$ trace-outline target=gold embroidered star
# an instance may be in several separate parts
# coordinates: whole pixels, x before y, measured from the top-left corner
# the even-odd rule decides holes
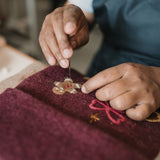
[[[98,113],[94,114],[91,114],[90,119],[90,121],[88,122],[92,123],[100,120],[100,118],[98,118]]]
[[[158,112],[153,112],[150,117],[146,119],[146,121],[151,122],[160,122],[160,113]]]

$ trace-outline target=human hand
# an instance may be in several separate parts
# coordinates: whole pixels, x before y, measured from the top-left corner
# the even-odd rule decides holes
[[[96,94],[96,96],[99,100],[104,101],[109,101],[111,106],[115,109],[120,110],[126,110],[126,113],[128,117],[134,120],[140,121],[150,116],[150,114],[156,110],[160,107],[160,72],[160,68],[158,67],[145,66],[140,64],[132,63],[125,63],[114,67],[104,70],[88,80],[82,87],[82,92],[87,93],[89,93],[97,89]]]
[[[57,61],[58,61],[61,66],[61,67],[65,68],[69,67],[69,60],[68,60],[73,54],[73,49],[81,46],[88,42],[89,38],[88,25],[85,16],[79,7],[72,5],[65,5],[67,6],[56,8],[53,12],[46,16],[40,34],[39,39],[40,45],[45,56],[47,60],[50,65],[55,65]]]

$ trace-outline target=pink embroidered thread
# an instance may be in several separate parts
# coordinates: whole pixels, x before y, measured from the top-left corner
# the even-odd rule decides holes
[[[68,88],[72,86],[73,85],[69,85],[65,86],[65,88]]]
[[[102,110],[106,110],[105,111],[110,121],[114,123],[114,124],[118,124],[124,121],[125,121],[125,120],[124,116],[119,113],[125,113],[122,111],[118,111],[114,109],[109,106],[108,102],[104,103],[97,100],[98,99],[93,99],[95,100],[92,100],[91,105],[90,103],[89,107],[94,110],[100,110],[98,111]],[[94,106],[97,102],[98,103],[103,106],[103,108],[99,108]],[[119,119],[115,119],[111,116],[110,112],[114,113],[118,118]]]

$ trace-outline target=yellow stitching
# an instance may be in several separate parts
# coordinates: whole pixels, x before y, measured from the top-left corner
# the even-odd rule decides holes
[[[147,118],[146,121],[151,122],[160,122],[160,113],[156,112],[154,112],[153,114],[152,112],[152,116],[154,114],[157,116],[152,118],[151,117]]]
[[[100,120],[100,118],[98,118],[98,113],[94,114],[91,114],[89,123],[92,123]]]

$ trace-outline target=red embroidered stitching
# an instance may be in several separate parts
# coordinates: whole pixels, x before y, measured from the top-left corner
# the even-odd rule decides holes
[[[100,110],[98,111],[103,110],[105,110],[107,117],[108,115],[109,120],[115,124],[118,124],[125,121],[125,119],[123,115],[119,113],[125,113],[122,111],[118,111],[114,109],[109,106],[108,102],[104,103],[97,100],[98,99],[93,99],[95,100],[92,100],[91,105],[90,103],[89,107],[94,110]],[[104,108],[100,108],[93,106],[97,103],[98,103],[102,105],[103,107]],[[114,119],[111,115],[110,112],[114,113],[117,117],[118,115],[118,119]]]

